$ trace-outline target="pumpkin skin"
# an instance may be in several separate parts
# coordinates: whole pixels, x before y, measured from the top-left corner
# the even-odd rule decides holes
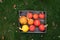
[[[24,32],[28,32],[29,28],[28,25],[23,25],[22,28],[18,28]]]
[[[33,17],[34,19],[38,19],[38,14],[34,14]]]
[[[31,25],[33,24],[34,20],[32,19],[28,19],[28,24]]]
[[[34,23],[35,26],[39,26],[40,25],[40,21],[39,20],[35,20]]]
[[[31,32],[35,31],[35,26],[34,25],[30,25],[29,28],[29,29]]]
[[[42,23],[39,27],[39,29],[41,32],[45,31],[45,28],[43,24]]]
[[[27,18],[25,16],[21,16],[19,19],[19,23],[23,24],[27,24]]]
[[[39,16],[39,18],[44,19],[45,18],[45,14],[44,13],[40,13]]]
[[[30,18],[30,20],[33,16],[33,14],[29,12],[27,14],[27,18]]]

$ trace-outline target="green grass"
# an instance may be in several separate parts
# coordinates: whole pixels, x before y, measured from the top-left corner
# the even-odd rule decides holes
[[[4,35],[5,39],[3,40],[31,40],[33,38],[35,40],[60,40],[60,38],[57,36],[60,36],[60,24],[59,26],[60,22],[60,0],[41,0],[43,1],[39,0],[3,0],[2,4],[1,2],[0,5],[0,40],[2,40],[2,35]],[[18,30],[17,28],[18,22],[17,23],[18,17],[18,10],[36,10],[47,11],[47,20],[48,26],[47,33],[45,34],[21,34]],[[16,4],[17,5],[16,9],[13,8],[13,4]],[[58,25],[57,26],[53,26],[52,23],[52,22],[56,22],[54,23]],[[8,30],[12,30],[10,31],[8,33]],[[6,20],[3,18],[6,17]],[[15,25],[12,24],[15,23]],[[57,27],[56,28],[56,29],[53,28]],[[43,35],[43,37],[40,36]],[[17,29],[17,33],[16,31]],[[26,3],[27,3],[27,4],[26,5]]]

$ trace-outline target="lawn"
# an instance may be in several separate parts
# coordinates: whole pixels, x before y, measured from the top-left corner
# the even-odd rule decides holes
[[[0,1],[0,40],[60,40],[60,24],[59,26],[60,22],[60,0],[3,0],[2,3]],[[43,34],[25,34],[27,33],[24,34],[20,33],[18,29],[18,10],[33,10],[46,11],[47,13],[47,22],[48,24],[47,33]],[[16,9],[12,6],[15,4],[16,5]]]

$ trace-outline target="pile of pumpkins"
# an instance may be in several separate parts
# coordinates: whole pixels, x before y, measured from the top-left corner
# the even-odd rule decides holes
[[[45,31],[46,28],[44,26],[46,25],[42,24],[41,23],[39,19],[43,19],[44,20],[45,19],[45,15],[44,12],[38,13],[40,14],[37,13],[27,12],[26,16],[20,16],[19,19],[19,23],[23,26],[18,28],[24,32],[29,32],[27,31],[34,32],[37,26],[41,32]]]

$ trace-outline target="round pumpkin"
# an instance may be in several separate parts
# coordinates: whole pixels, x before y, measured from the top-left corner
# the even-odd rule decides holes
[[[19,22],[22,24],[27,24],[27,18],[25,16],[21,16],[19,19]]]
[[[32,20],[34,19],[28,19],[28,24],[31,25],[32,25],[34,21]]]

